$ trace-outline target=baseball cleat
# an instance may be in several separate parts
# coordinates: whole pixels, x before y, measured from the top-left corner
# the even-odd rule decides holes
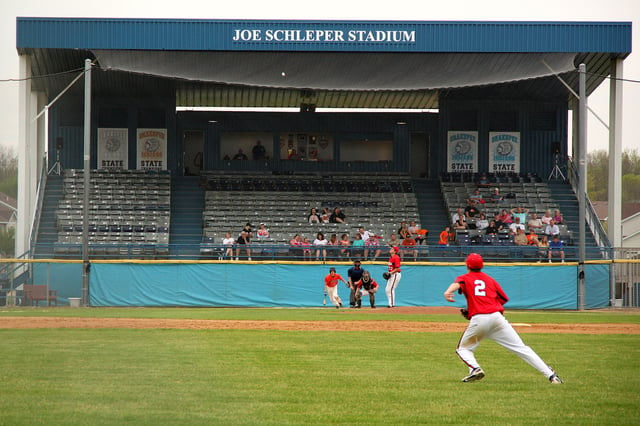
[[[473,369],[467,376],[462,379],[462,382],[470,382],[479,380],[483,378],[484,377],[484,373],[482,369],[478,367],[478,368]]]
[[[556,374],[554,373],[553,375],[549,377],[549,380],[551,384],[562,384],[564,383],[560,377]]]

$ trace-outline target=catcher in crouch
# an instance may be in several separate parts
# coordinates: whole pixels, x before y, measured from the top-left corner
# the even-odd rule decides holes
[[[369,272],[365,270],[362,275],[360,280],[356,281],[355,286],[355,294],[356,308],[361,308],[362,297],[368,295],[370,303],[371,308],[374,309],[375,307],[375,294],[378,289],[378,285],[372,277],[371,277]]]

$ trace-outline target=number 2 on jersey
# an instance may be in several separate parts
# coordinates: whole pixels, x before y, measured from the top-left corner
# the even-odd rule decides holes
[[[485,292],[486,283],[482,280],[478,280],[480,279],[474,281],[474,294],[477,296],[486,296],[486,290]]]

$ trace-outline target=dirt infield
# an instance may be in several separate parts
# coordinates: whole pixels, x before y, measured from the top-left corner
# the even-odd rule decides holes
[[[435,322],[368,320],[353,321],[348,319],[351,312],[363,313],[368,312],[396,314],[444,314],[459,315],[458,309],[445,307],[406,308],[400,307],[391,309],[380,308],[374,311],[369,309],[355,310],[344,309],[340,312],[345,314],[345,320],[337,321],[232,320],[157,319],[132,318],[24,317],[0,317],[0,329],[66,328],[85,329],[113,328],[134,329],[219,329],[321,331],[395,331],[418,332],[462,332],[467,324],[463,322]],[[525,324],[513,322],[514,327],[521,333],[608,334],[640,334],[640,324],[593,324]]]

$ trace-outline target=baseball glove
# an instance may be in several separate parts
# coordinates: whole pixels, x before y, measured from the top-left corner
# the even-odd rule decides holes
[[[466,309],[460,309],[460,312],[463,317],[468,320],[470,319],[468,310]]]
[[[384,272],[382,275],[385,280],[387,280],[390,278],[391,274],[388,272]]]

